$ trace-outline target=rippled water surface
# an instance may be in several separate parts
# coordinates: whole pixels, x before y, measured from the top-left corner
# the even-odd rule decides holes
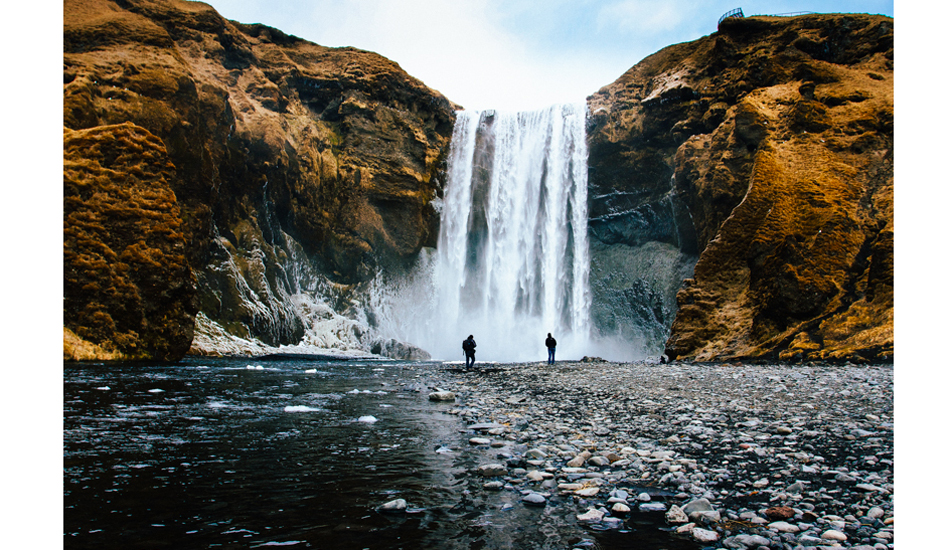
[[[490,450],[470,449],[464,422],[447,412],[452,405],[429,402],[427,381],[440,365],[365,361],[327,362],[192,358],[174,365],[77,363],[64,365],[64,543],[66,548],[243,548],[265,547],[371,549],[424,548],[698,548],[660,530],[655,518],[630,518],[620,531],[594,532],[576,524],[577,503],[555,498],[544,508],[525,507],[516,491],[487,492],[466,472],[495,458]],[[397,497],[409,502],[408,514],[377,513],[376,507]]]

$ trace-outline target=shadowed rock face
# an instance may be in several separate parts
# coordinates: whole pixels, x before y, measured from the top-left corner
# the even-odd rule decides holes
[[[207,4],[169,0],[67,0],[64,5],[64,127],[77,131],[130,123],[153,138],[154,149],[166,152],[169,169],[162,179],[180,211],[183,262],[195,272],[178,275],[183,286],[196,280],[198,307],[209,319],[232,334],[273,345],[298,343],[311,320],[293,302],[292,297],[323,284],[333,296],[345,301],[351,286],[369,279],[381,268],[398,268],[426,245],[434,245],[439,221],[431,201],[441,193],[440,173],[450,138],[455,106],[382,56],[350,48],[324,48],[268,27],[228,22]],[[64,309],[65,325],[89,327],[80,320],[83,303],[79,295]],[[167,328],[180,324],[185,335],[194,323],[191,313],[150,320]],[[99,332],[76,328],[75,335],[101,345]],[[75,149],[76,162],[82,162],[83,150]],[[103,304],[104,312],[118,304]],[[67,241],[65,255],[73,254]]]
[[[687,255],[700,252],[692,278],[687,278],[677,296],[677,309],[665,351],[670,356],[702,360],[744,358],[882,360],[893,356],[893,19],[881,16],[832,14],[779,18],[726,19],[718,32],[694,42],[671,46],[649,57],[590,98],[591,233],[605,247],[641,247],[645,242],[668,243]],[[667,221],[656,224],[640,223],[653,217]]]

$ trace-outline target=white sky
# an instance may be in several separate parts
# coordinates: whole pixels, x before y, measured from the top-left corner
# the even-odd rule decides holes
[[[894,16],[894,1],[776,1],[696,0],[412,0],[208,0],[226,18],[244,23],[262,23],[324,46],[351,46],[379,53],[464,108],[518,110],[541,108],[552,104],[579,101],[613,81],[645,57],[669,45],[694,40],[714,32],[720,15],[740,6],[746,15],[791,13],[800,11],[874,13]]]

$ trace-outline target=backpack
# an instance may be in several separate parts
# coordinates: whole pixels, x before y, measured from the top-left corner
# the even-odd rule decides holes
[[[474,349],[473,342],[467,339],[463,340],[462,347],[463,351],[471,351]]]

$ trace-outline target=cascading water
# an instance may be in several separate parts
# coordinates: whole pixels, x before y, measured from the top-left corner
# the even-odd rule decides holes
[[[458,114],[450,152],[448,181],[442,206],[440,232],[437,250],[424,253],[416,272],[404,282],[386,281],[387,297],[378,301],[379,320],[387,331],[430,352],[437,360],[461,359],[461,341],[469,334],[476,336],[479,360],[529,361],[545,359],[544,339],[550,331],[558,340],[558,358],[577,358],[590,352],[590,294],[588,283],[586,104],[571,104],[530,112],[463,111]]]

